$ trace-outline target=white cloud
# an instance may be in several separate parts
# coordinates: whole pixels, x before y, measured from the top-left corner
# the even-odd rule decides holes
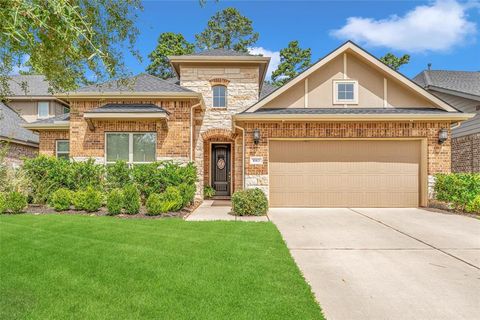
[[[271,51],[262,47],[253,47],[249,48],[249,54],[259,55],[259,54],[266,57],[271,57],[266,77],[269,80],[271,77],[272,72],[277,68],[280,62],[280,52],[278,51]]]
[[[349,39],[366,45],[386,47],[396,50],[411,52],[440,51],[445,51],[465,42],[470,37],[476,33],[476,24],[468,21],[466,11],[476,5],[463,4],[453,0],[438,0],[428,5],[418,6],[401,17],[396,15],[380,20],[376,20],[371,18],[355,17],[348,18],[346,24],[341,28],[330,32],[334,36],[343,39]]]

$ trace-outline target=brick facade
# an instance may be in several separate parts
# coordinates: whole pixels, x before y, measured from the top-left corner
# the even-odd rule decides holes
[[[23,162],[23,158],[30,158],[34,157],[38,155],[38,148],[36,147],[23,144],[19,144],[11,142],[0,141],[0,150],[7,146],[7,152],[5,158],[5,163],[10,166],[16,167],[21,165]]]
[[[452,139],[452,172],[480,172],[480,133],[473,134],[455,138]]]
[[[56,150],[56,140],[68,140],[70,135],[68,130],[43,130],[39,132],[39,153],[44,155],[55,156]]]

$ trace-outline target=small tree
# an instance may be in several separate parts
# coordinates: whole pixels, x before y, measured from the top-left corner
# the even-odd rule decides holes
[[[410,57],[410,55],[406,54],[405,53],[402,57],[398,57],[391,53],[387,53],[386,55],[380,58],[380,60],[391,68],[396,71],[403,65],[409,63]]]
[[[205,30],[199,34],[196,35],[196,44],[199,49],[228,49],[243,52],[248,52],[248,48],[257,42],[259,35],[258,33],[254,31],[251,20],[244,16],[235,8],[227,8],[213,15],[208,22]]]
[[[288,47],[281,50],[280,53],[280,63],[275,71],[273,71],[271,79],[273,84],[279,86],[284,84],[293,78],[301,72],[306,69],[311,65],[311,48],[303,49],[301,48],[298,41],[291,41],[288,45]]]
[[[179,55],[190,54],[194,52],[194,44],[188,42],[181,33],[166,32],[161,34],[158,39],[157,47],[150,53],[149,58],[151,62],[146,71],[150,74],[166,79],[174,76],[174,72],[171,68],[170,63],[167,57],[170,55]]]

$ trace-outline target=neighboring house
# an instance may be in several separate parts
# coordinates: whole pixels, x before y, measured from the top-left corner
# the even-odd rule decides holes
[[[263,84],[270,58],[222,50],[213,50],[191,55],[169,57],[180,82],[164,80],[145,74],[135,76],[130,84],[113,81],[56,96],[71,103],[70,119],[56,118],[26,125],[40,133],[40,152],[82,160],[92,157],[99,163],[110,163],[121,159],[133,164],[168,159],[184,162],[194,161],[198,169],[198,197],[202,196],[204,185],[212,185],[218,196],[228,197],[238,189],[258,187],[266,193],[272,206],[327,207],[411,207],[427,205],[433,174],[450,172],[451,124],[468,119],[474,115],[462,113],[393,70],[353,43],[347,42],[283,86],[273,91]]]
[[[480,72],[453,71],[439,70],[426,70],[418,74],[414,79],[415,82],[436,96],[463,112],[472,113],[476,113],[475,117],[458,125],[452,126],[452,171],[457,172],[480,172]]]
[[[13,75],[9,81],[9,87],[10,93],[6,98],[7,104],[28,122],[33,122],[38,120],[50,118],[61,114],[68,113],[68,103],[57,98],[49,91],[49,84],[45,79],[43,75]]]
[[[27,129],[22,126],[26,122],[20,115],[5,104],[0,101],[0,148],[8,147],[5,160],[8,165],[19,166],[22,162],[22,157],[35,157],[38,153],[38,144],[39,140],[38,135]]]

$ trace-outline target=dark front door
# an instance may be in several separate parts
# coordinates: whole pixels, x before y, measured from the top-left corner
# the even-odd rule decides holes
[[[212,144],[212,184],[217,196],[226,196],[230,195],[230,144]]]

